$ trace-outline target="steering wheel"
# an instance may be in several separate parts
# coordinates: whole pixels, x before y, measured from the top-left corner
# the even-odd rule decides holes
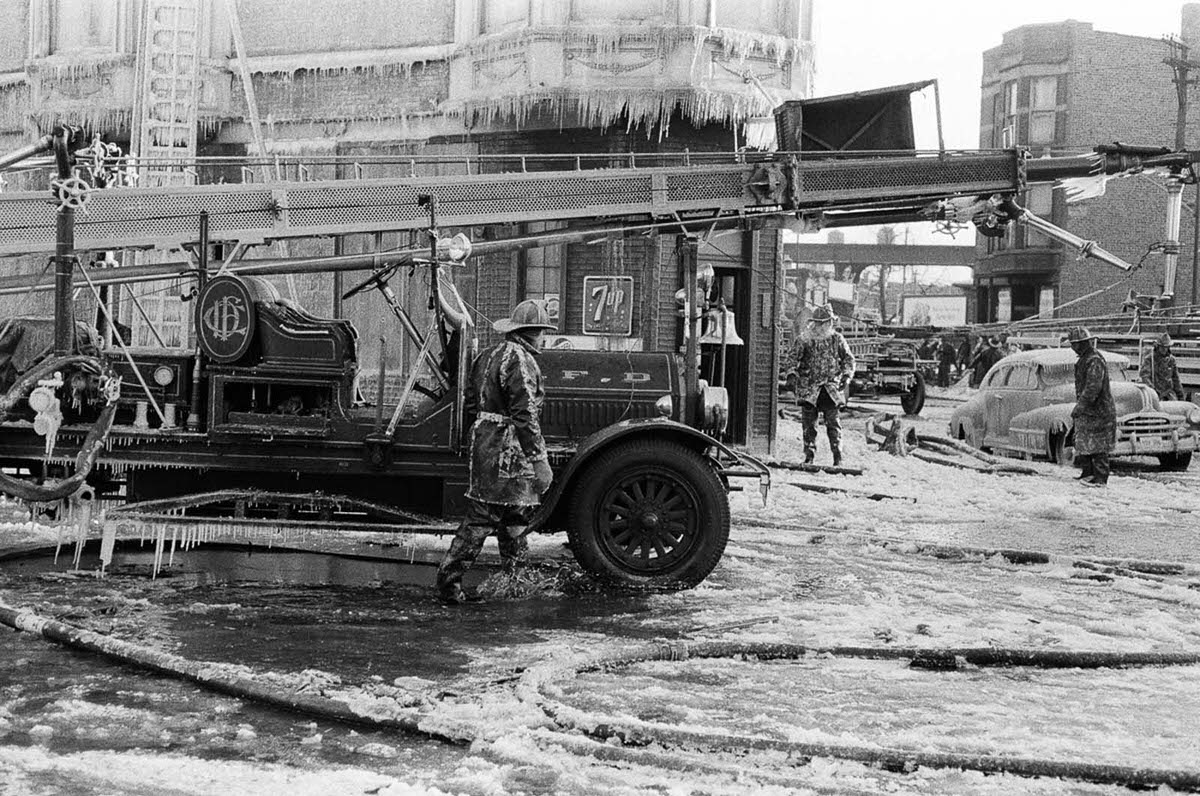
[[[351,298],[371,286],[381,286],[387,282],[395,271],[404,264],[402,262],[396,262],[376,270],[366,279],[347,291],[342,296],[343,300]]]

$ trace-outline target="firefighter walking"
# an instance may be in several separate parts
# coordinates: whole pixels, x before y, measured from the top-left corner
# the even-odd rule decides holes
[[[546,329],[554,329],[543,303],[528,299],[515,307],[511,317],[493,323],[494,330],[505,335],[504,341],[481,352],[472,366],[471,382],[465,390],[465,412],[477,414],[471,429],[468,500],[470,507],[437,571],[437,593],[444,602],[457,605],[470,599],[461,587],[463,576],[476,560],[488,535],[495,533],[504,567],[512,571],[524,561],[528,549],[524,534],[529,515],[551,483],[552,475],[540,426],[540,411],[544,396],[542,375],[537,360],[540,339]]]
[[[822,415],[826,428],[834,465],[842,463],[841,428],[839,413],[843,391],[855,371],[855,359],[843,335],[833,329],[834,315],[828,306],[814,309],[807,333],[799,339],[795,368],[796,397],[801,407],[805,463],[811,463],[815,459],[818,414]]]
[[[1109,454],[1115,444],[1116,430],[1116,414],[1107,365],[1104,358],[1096,349],[1094,336],[1084,327],[1074,327],[1068,331],[1068,339],[1078,358],[1074,369],[1075,381],[1076,405],[1072,411],[1076,457],[1076,462],[1082,469],[1077,479],[1090,486],[1104,486],[1110,477]]]

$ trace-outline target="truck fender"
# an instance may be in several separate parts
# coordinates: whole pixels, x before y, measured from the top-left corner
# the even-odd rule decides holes
[[[541,531],[557,511],[564,497],[569,495],[579,472],[601,452],[619,441],[640,437],[645,437],[676,441],[701,453],[714,445],[731,458],[738,458],[738,454],[703,432],[681,423],[664,418],[640,418],[621,421],[594,432],[583,440],[565,466],[557,472],[550,490],[543,496],[541,504],[527,526],[527,533]]]

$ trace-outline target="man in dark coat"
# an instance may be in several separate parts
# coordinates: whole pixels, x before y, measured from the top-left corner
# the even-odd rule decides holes
[[[967,335],[959,345],[957,355],[957,365],[956,372],[957,378],[961,378],[969,367],[974,351],[976,341],[974,335]]]
[[[544,397],[542,375],[537,360],[540,339],[546,329],[554,329],[543,302],[528,300],[517,305],[510,318],[494,322],[494,328],[505,335],[504,341],[481,352],[473,364],[470,384],[465,391],[465,412],[477,415],[471,429],[471,445],[469,469],[468,510],[437,572],[438,597],[451,605],[469,601],[460,584],[466,571],[473,565],[489,535],[495,533],[505,568],[514,569],[523,562],[528,546],[523,534],[530,514],[552,482],[552,473],[540,427],[540,410]]]
[[[1001,340],[995,336],[990,336],[972,360],[970,365],[973,370],[970,383],[972,387],[979,387],[987,373],[992,367],[1005,356],[1001,348]]]
[[[809,330],[802,336],[797,347],[795,371],[796,397],[800,405],[806,463],[811,463],[815,459],[818,412],[823,417],[835,467],[842,463],[841,432],[839,408],[843,401],[843,390],[855,372],[856,362],[843,335],[833,329],[833,313],[829,307],[818,307],[813,311]]]
[[[943,341],[939,349],[938,374],[938,386],[945,388],[950,386],[951,380],[951,374],[957,360],[957,352],[955,347],[948,341]]]
[[[1079,479],[1088,486],[1105,486],[1109,476],[1109,455],[1115,443],[1116,433],[1116,410],[1111,390],[1107,362],[1096,349],[1094,336],[1084,327],[1074,327],[1069,330],[1067,338],[1078,357],[1074,370],[1075,380],[1076,405],[1072,412],[1076,462],[1081,468]]]
[[[1171,350],[1172,341],[1168,333],[1162,333],[1142,356],[1139,367],[1140,380],[1155,390],[1161,400],[1184,400],[1184,391],[1179,377],[1177,364]]]

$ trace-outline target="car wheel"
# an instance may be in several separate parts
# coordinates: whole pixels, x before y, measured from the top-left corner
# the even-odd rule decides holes
[[[1068,432],[1061,432],[1051,436],[1049,446],[1053,462],[1066,467],[1073,467],[1075,462],[1075,448],[1073,444],[1073,440]]]
[[[1172,471],[1179,472],[1187,470],[1190,464],[1192,457],[1192,451],[1180,453],[1159,455],[1160,468],[1165,471]]]
[[[923,407],[926,395],[925,379],[920,372],[916,372],[913,386],[901,398],[901,405],[906,415],[918,415]]]
[[[627,586],[673,589],[690,588],[703,580],[719,562],[728,540],[730,519],[726,490],[717,474],[701,455],[677,443],[645,439],[626,442],[606,451],[585,468],[577,483],[568,528],[568,541],[575,558],[585,570],[602,580]]]

